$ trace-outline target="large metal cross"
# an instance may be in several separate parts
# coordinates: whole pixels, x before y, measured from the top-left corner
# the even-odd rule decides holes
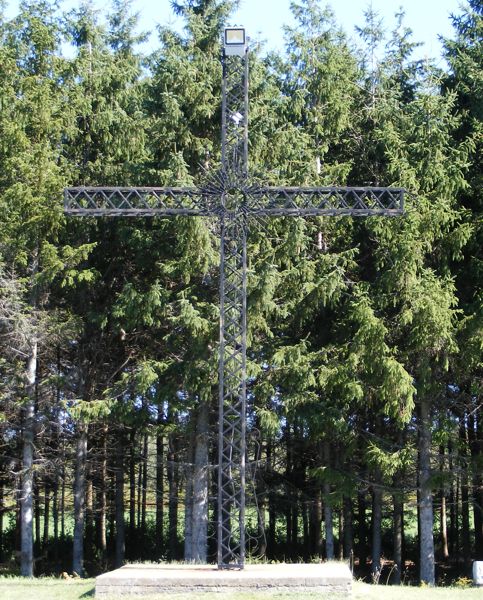
[[[220,312],[218,486],[217,525],[217,551],[218,569],[243,568],[245,560],[245,468],[246,446],[246,385],[247,261],[246,257],[248,220],[263,217],[304,216],[395,216],[403,213],[404,191],[398,188],[376,187],[275,187],[252,183],[248,176],[248,49],[243,28],[227,28],[224,33],[224,48],[223,55],[221,169],[201,187],[71,187],[64,191],[65,213],[74,216],[124,217],[210,216],[218,218],[220,225]]]

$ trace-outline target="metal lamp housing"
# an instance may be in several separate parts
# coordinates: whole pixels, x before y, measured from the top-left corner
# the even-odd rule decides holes
[[[224,29],[224,52],[226,56],[244,56],[247,48],[245,28],[239,27],[230,27]]]

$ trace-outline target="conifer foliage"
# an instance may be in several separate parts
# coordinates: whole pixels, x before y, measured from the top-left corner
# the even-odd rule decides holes
[[[357,575],[373,581],[420,581],[432,585],[445,576],[468,575],[472,559],[483,559],[483,425],[481,405],[482,305],[482,11],[478,0],[469,0],[453,18],[454,36],[444,42],[446,69],[413,59],[415,42],[400,10],[388,36],[374,11],[367,11],[357,43],[350,41],[330,11],[314,0],[293,1],[294,26],[286,29],[286,53],[266,55],[253,41],[250,57],[250,172],[268,183],[300,185],[395,185],[407,188],[407,216],[398,220],[274,219],[253,229],[249,237],[248,426],[247,536],[249,557],[278,560],[349,559]],[[0,8],[0,562],[25,576],[65,571],[91,575],[131,560],[211,561],[215,557],[217,422],[218,242],[214,225],[206,220],[66,220],[62,213],[62,189],[67,185],[191,185],[216,168],[220,158],[221,79],[220,36],[238,2],[224,0],[172,1],[173,11],[185,21],[183,31],[159,27],[156,49],[146,57],[130,0],[115,0],[104,16],[87,3],[65,14],[50,0],[23,0],[16,17],[8,21]]]

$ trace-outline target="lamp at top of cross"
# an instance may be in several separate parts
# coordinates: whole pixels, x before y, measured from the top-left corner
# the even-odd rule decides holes
[[[220,299],[218,485],[217,520],[217,562],[220,569],[245,567],[245,467],[246,445],[246,393],[247,261],[247,231],[250,218],[275,216],[400,216],[404,209],[404,190],[400,188],[376,187],[300,187],[266,186],[250,182],[248,175],[248,48],[245,28],[229,27],[224,30],[222,61],[223,70],[221,164],[219,170],[199,187],[71,187],[64,190],[64,208],[66,213],[73,216],[132,217],[209,216],[218,218],[220,226]]]

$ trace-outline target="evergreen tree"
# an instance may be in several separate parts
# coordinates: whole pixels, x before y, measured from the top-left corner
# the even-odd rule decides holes
[[[1,53],[7,68],[3,73],[10,78],[2,87],[3,100],[8,100],[2,113],[2,127],[7,135],[3,138],[2,165],[2,191],[0,206],[4,225],[0,237],[3,256],[10,268],[14,269],[27,281],[26,300],[33,310],[43,308],[46,301],[46,288],[49,278],[48,274],[62,249],[54,246],[61,222],[61,212],[57,201],[64,183],[60,163],[59,149],[66,116],[58,79],[60,63],[56,53],[60,39],[60,27],[55,15],[55,7],[44,1],[21,3],[19,16],[5,27]],[[25,386],[20,403],[23,414],[22,442],[23,446],[20,502],[21,506],[21,573],[25,576],[33,576],[33,482],[36,397],[39,333],[32,329],[25,361]]]
[[[457,140],[471,144],[470,163],[467,178],[467,186],[460,192],[459,197],[469,238],[465,247],[454,256],[458,261],[455,265],[457,292],[464,315],[459,330],[460,359],[455,368],[456,384],[466,414],[470,415],[473,423],[470,446],[473,460],[473,496],[475,535],[475,548],[480,560],[483,543],[483,522],[481,485],[481,441],[483,434],[482,418],[477,399],[481,393],[480,385],[483,317],[481,292],[482,262],[481,251],[483,239],[482,216],[482,192],[483,84],[483,47],[482,42],[483,10],[480,2],[471,0],[463,6],[460,14],[452,16],[455,38],[445,40],[445,54],[451,69],[444,86],[456,93],[455,113],[462,115],[456,135]]]
[[[72,104],[77,118],[64,147],[70,163],[75,167],[70,174],[71,183],[124,185],[140,183],[142,175],[139,165],[145,160],[145,116],[142,106],[141,56],[137,52],[137,44],[145,38],[135,34],[137,16],[130,16],[130,2],[116,2],[108,19],[109,32],[99,24],[97,15],[89,4],[82,5],[78,11],[71,12],[68,19],[68,30],[77,52],[66,74]],[[108,402],[104,407],[95,401],[115,374],[128,364],[134,352],[119,344],[121,326],[111,319],[112,306],[130,274],[125,261],[130,262],[129,250],[133,249],[132,242],[143,229],[133,230],[125,223],[119,236],[115,223],[103,221],[69,223],[68,240],[78,244],[81,239],[101,239],[102,243],[92,252],[88,270],[81,279],[73,282],[70,301],[75,311],[82,319],[84,330],[77,346],[78,358],[74,362],[74,376],[79,385],[70,391],[82,402],[79,406],[72,405],[74,420],[78,432],[77,439],[74,520],[73,570],[80,573],[84,570],[84,543],[86,520],[85,494],[86,490],[86,448],[90,429],[94,435],[110,408]],[[123,523],[117,519],[116,524],[118,563],[123,561],[124,534]],[[94,367],[98,355],[110,366],[102,372]],[[120,427],[112,433],[117,436],[116,449],[124,433]]]

